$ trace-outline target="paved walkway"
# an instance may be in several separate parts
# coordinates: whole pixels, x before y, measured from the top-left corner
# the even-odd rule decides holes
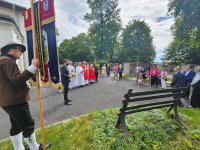
[[[159,88],[149,86],[149,85],[144,86],[140,86],[135,83],[132,79],[114,80],[111,78],[100,78],[97,83],[90,84],[84,87],[80,88],[76,88],[69,91],[69,97],[72,101],[72,105],[64,105],[63,94],[58,92],[59,91],[51,87],[45,88],[41,88],[42,97],[43,109],[44,120],[45,126],[56,122],[64,120],[91,112],[108,108],[116,107],[120,107],[124,95],[131,87],[135,92],[142,91],[153,90]],[[32,87],[30,91],[31,99],[29,103],[32,115],[35,121],[36,128],[39,128],[39,119],[37,99],[37,92],[36,87]],[[0,119],[1,117],[0,126],[0,139],[3,139],[9,137],[10,124],[8,116],[1,108],[0,110]]]

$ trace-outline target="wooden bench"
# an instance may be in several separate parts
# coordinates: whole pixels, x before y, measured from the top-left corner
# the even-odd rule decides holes
[[[125,98],[122,102],[122,107],[118,115],[118,119],[116,125],[117,129],[118,128],[120,127],[124,134],[128,135],[128,129],[126,125],[125,118],[126,115],[138,112],[140,112],[155,109],[167,107],[169,107],[168,111],[166,112],[169,113],[174,107],[174,113],[175,117],[177,120],[181,125],[181,126],[185,127],[180,118],[178,113],[177,108],[180,102],[180,100],[183,96],[185,92],[188,87],[182,87],[184,88],[172,89],[165,89],[161,90],[149,91],[133,93],[132,90],[133,89],[129,89],[127,94],[124,95],[124,99]],[[134,105],[137,103],[135,102],[140,102],[140,104]],[[169,100],[167,100],[163,98],[167,98]]]

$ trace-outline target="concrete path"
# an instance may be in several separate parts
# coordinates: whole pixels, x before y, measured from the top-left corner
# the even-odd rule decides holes
[[[76,88],[69,91],[69,97],[72,101],[72,105],[64,105],[63,94],[58,92],[58,90],[51,87],[46,88],[42,87],[41,90],[42,96],[43,110],[44,120],[45,126],[57,122],[62,121],[67,119],[85,114],[91,112],[108,108],[121,107],[121,103],[124,95],[129,90],[127,89],[132,88],[134,92],[152,90],[159,89],[156,87],[152,87],[148,85],[142,86],[137,85],[134,81],[130,79],[114,80],[111,78],[100,78],[97,83],[90,84],[84,87],[80,88]],[[38,106],[37,99],[37,92],[36,87],[32,87],[30,91],[31,100],[29,103],[31,112],[33,117],[35,121],[35,127],[38,128],[40,123],[39,120]],[[0,110],[0,119],[1,117],[0,126],[0,139],[3,139],[9,137],[10,124],[8,116],[1,108]]]

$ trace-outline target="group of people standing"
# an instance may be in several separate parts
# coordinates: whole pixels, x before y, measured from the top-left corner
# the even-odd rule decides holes
[[[166,89],[166,84],[168,73],[167,68],[166,70],[166,66],[163,66],[161,72],[159,71],[156,65],[153,65],[150,70],[151,84],[151,86],[156,85],[154,86],[158,86],[158,84],[161,84],[161,88],[164,89]]]
[[[93,64],[88,65],[86,62],[87,61],[79,62],[77,68],[76,66],[76,70],[73,65],[73,62],[67,59],[64,59],[64,63],[61,67],[60,70],[61,78],[61,82],[63,86],[64,90],[63,92],[64,96],[64,104],[67,105],[71,105],[71,101],[68,97],[68,92],[69,88],[71,89],[75,87],[81,87],[90,83],[94,83],[98,78],[98,68],[93,66]]]
[[[99,68],[95,63],[95,66],[92,65],[94,64],[87,64],[86,61],[80,62],[78,64],[76,68],[73,66],[73,62],[67,59],[64,59],[64,63],[61,67],[60,70],[61,78],[61,82],[63,86],[64,90],[63,92],[64,96],[64,104],[67,105],[71,105],[73,104],[69,103],[73,101],[68,98],[68,90],[77,87],[82,87],[90,83],[94,83],[94,82],[98,81]],[[119,79],[122,79],[123,69],[122,65],[115,64],[114,69],[113,67],[114,73],[114,79],[117,79],[119,73]],[[111,69],[109,63],[106,67],[105,63],[101,68],[101,75],[109,77]]]
[[[117,78],[122,79],[123,69],[122,65],[121,64],[117,65],[119,64],[115,64],[113,69],[114,75],[114,79],[119,79]]]
[[[173,71],[174,71],[172,80],[171,85],[172,88],[188,87],[187,91],[185,93],[184,98],[185,100],[189,100],[190,96],[190,91],[191,91],[190,87],[192,86],[193,88],[191,98],[191,106],[194,107],[199,107],[200,109],[200,67],[197,68],[197,73],[195,72],[193,67],[192,65],[188,65],[184,71],[182,73],[180,67],[175,67]],[[166,66],[163,66],[161,71],[160,72],[156,65],[153,65],[150,70],[149,72],[150,78],[151,83],[150,81],[151,86],[156,85],[154,86],[158,86],[158,84],[161,84],[161,88],[163,89],[167,89],[166,82],[168,79],[168,72]],[[137,65],[137,67],[135,69],[136,76],[137,78],[136,80],[137,84],[141,85],[145,85],[145,84],[144,80],[147,78],[147,74],[146,71],[142,65]]]
[[[122,65],[120,64],[114,64],[114,67],[112,68],[114,73],[114,79],[122,79],[123,69]],[[104,63],[103,65],[100,69],[100,74],[101,72],[102,77],[110,77],[111,67],[111,65],[109,64],[105,65]]]
[[[147,78],[147,74],[146,71],[143,66],[138,64],[135,69],[136,79],[136,83],[139,85],[145,85],[145,79]]]
[[[191,98],[191,106],[196,108],[196,107],[200,108],[200,67],[197,68],[197,74],[194,70],[192,65],[188,65],[185,71],[181,72],[180,67],[176,67],[174,68],[174,72],[172,81],[171,86],[174,88],[184,87],[187,86],[188,88],[186,92],[185,93],[184,98],[185,100],[189,100],[190,96],[190,87],[192,86],[193,88]]]

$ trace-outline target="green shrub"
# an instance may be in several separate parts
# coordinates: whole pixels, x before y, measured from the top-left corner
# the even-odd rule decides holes
[[[190,132],[191,135],[194,140],[199,140],[200,142],[200,125],[198,129],[195,129],[191,131]]]
[[[100,60],[96,61],[96,64],[100,64],[98,65],[103,66],[105,64],[107,67],[108,62],[104,60]]]
[[[98,143],[98,145],[96,144],[96,148],[99,149],[109,149],[122,150],[122,149],[126,150],[130,149],[135,149],[135,146],[133,145],[133,141],[125,136],[121,131],[115,128],[115,126],[117,118],[117,113],[119,113],[115,110],[111,110],[109,111],[103,111],[97,114],[94,120],[93,127],[92,126],[94,133],[94,144],[97,143]]]
[[[130,76],[127,74],[123,74],[122,77],[124,79],[126,79]]]
[[[115,128],[115,126],[117,118],[117,112],[115,111],[110,111],[109,113],[105,111],[98,113],[94,121],[93,127],[95,143],[98,143],[97,148],[98,149],[107,149],[111,150],[120,149],[124,149],[153,150],[151,149],[157,150],[161,149],[163,144],[170,140],[173,137],[175,137],[176,129],[177,131],[178,126],[172,119],[168,118],[159,110],[153,110],[155,111],[151,111],[140,113],[136,113],[128,116],[126,120],[127,125],[129,128],[130,137],[128,138],[119,130]]]
[[[175,135],[176,129],[179,127],[176,125],[171,125],[174,124],[174,121],[169,118],[168,118],[159,110],[154,110],[152,111],[143,112],[141,113],[137,113],[128,117],[127,120],[128,123],[131,127],[130,131],[134,140],[134,144],[140,149],[150,150],[153,149],[161,149],[163,144],[167,142],[170,138],[174,137]]]
[[[192,149],[193,147],[193,146],[192,142],[185,138],[183,138],[183,142],[187,149]]]

